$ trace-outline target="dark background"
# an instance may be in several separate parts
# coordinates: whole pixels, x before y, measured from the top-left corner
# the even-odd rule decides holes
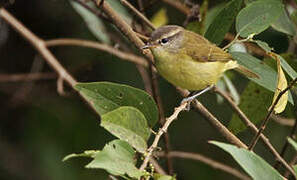
[[[0,179],[6,180],[19,179],[44,179],[48,180],[83,179],[107,179],[107,173],[102,170],[84,169],[87,159],[76,159],[66,162],[62,162],[63,157],[71,153],[77,153],[90,149],[102,149],[104,144],[115,138],[102,128],[99,123],[99,119],[88,107],[74,91],[65,85],[66,96],[61,96],[57,93],[56,78],[44,80],[27,82],[0,82]],[[7,8],[14,16],[41,38],[48,39],[68,37],[96,40],[87,28],[81,17],[77,14],[66,0],[18,0]],[[91,49],[76,47],[56,47],[51,49],[60,62],[71,72],[76,79],[83,82],[102,81],[108,81],[126,84],[138,88],[144,89],[143,83],[136,67],[132,63],[126,62],[106,53]],[[216,147],[207,143],[210,140],[225,141],[198,113],[192,112],[182,113],[178,120],[169,129],[172,149],[183,151],[200,153],[239,169],[241,169],[230,156]],[[1,20],[0,25],[0,73],[7,74],[29,73],[30,71],[45,72],[54,72],[36,52],[29,43]],[[178,159],[174,159],[174,168],[178,179],[236,179],[228,174],[197,161]],[[221,120],[227,124],[233,114],[227,103],[218,104],[215,95],[209,92],[199,99]],[[166,117],[173,112],[173,108],[179,104],[181,97],[175,92],[175,88],[159,77],[161,94],[163,101]],[[290,128],[271,122],[266,132],[272,144],[279,150],[282,146]],[[288,46],[288,41],[285,35],[269,29],[260,36],[274,46],[279,53],[285,51]],[[185,16],[171,7],[158,1],[146,11],[149,17],[153,14],[162,6],[167,8],[170,24],[182,24]],[[255,151],[269,162],[274,162],[272,155],[259,143]],[[238,87],[241,92],[245,86],[247,81],[237,76],[233,81]],[[245,142],[249,142],[252,134],[250,130],[238,135]],[[212,7],[221,1],[209,3]],[[160,159],[161,164],[165,165],[164,160]]]

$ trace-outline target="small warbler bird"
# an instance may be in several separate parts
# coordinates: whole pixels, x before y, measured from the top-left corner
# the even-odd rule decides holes
[[[160,75],[174,85],[184,89],[194,91],[201,90],[202,93],[208,90],[216,84],[225,71],[230,69],[234,69],[250,77],[257,78],[258,76],[246,68],[238,64],[237,61],[233,60],[230,54],[210,42],[202,36],[175,25],[165,25],[153,31],[147,44],[142,49],[151,49],[152,52],[155,58],[155,65]]]

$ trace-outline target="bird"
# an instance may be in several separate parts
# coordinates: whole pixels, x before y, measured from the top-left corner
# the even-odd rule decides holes
[[[225,71],[233,69],[251,78],[259,78],[259,76],[243,66],[239,65],[236,60],[234,60],[230,54],[214,44],[210,42],[202,36],[194,32],[187,30],[180,26],[174,25],[167,25],[160,27],[153,31],[147,43],[141,49],[150,49],[155,59],[155,65],[158,72],[165,79],[175,86],[195,92],[200,91],[191,97],[182,101],[191,101],[203,93],[213,88],[216,83],[222,76]]]

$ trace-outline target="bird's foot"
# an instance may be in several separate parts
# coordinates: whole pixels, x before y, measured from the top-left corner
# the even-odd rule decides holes
[[[188,97],[184,98],[181,102],[181,104],[187,103],[186,110],[187,111],[189,111],[191,107],[191,104],[197,97],[210,90],[215,86],[213,85],[211,85],[207,87],[200,91],[195,91],[191,93],[190,94]]]

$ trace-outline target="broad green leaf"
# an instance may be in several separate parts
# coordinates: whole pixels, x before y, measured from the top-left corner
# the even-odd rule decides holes
[[[272,101],[273,95],[273,93],[262,87],[258,85],[253,82],[249,82],[249,83],[246,87],[242,93],[240,97],[240,101],[239,108],[245,113],[247,117],[249,117],[252,122],[252,123],[256,124],[260,122],[265,118],[266,114],[262,112],[267,112],[270,105]],[[229,129],[235,134],[241,132],[247,128],[246,126],[238,116],[235,112],[232,116],[230,123],[229,121],[228,129]]]
[[[291,78],[294,79],[297,77],[297,73],[287,62],[283,57],[277,54],[274,55],[278,56],[276,57],[280,59],[282,68],[286,71]],[[258,40],[253,40],[253,42],[254,42],[263,49],[267,52],[272,52],[273,48],[272,48],[265,42]]]
[[[131,106],[136,108],[141,111],[144,115],[150,127],[153,127],[158,120],[158,110],[156,105],[152,97],[142,90],[138,89],[125,85],[108,82],[95,82],[91,83],[78,83],[74,88],[79,91],[92,105],[95,109],[100,115],[104,115],[104,114],[114,110],[122,106]]]
[[[277,82],[277,73],[271,68],[262,62],[258,59],[254,57],[249,54],[240,52],[230,52],[233,58],[238,61],[238,63],[246,67],[258,75],[261,78],[248,78],[263,87],[273,92],[274,92]]]
[[[222,11],[223,8],[225,7],[226,3],[222,2],[224,3],[221,3],[210,9],[207,13],[205,19],[205,33],[204,31],[203,36],[208,29],[212,22],[214,21],[215,17],[217,17],[219,12]]]
[[[289,35],[294,36],[296,33],[296,28],[291,20],[288,15],[285,9],[286,8],[282,8],[281,14],[277,20],[273,23],[271,25],[275,30],[285,33]]]
[[[133,107],[125,106],[115,109],[114,110],[103,115],[102,114],[101,125],[111,133],[117,137],[127,142],[140,152],[144,153],[147,148],[147,146],[146,142],[148,139],[150,135],[150,130],[147,124],[147,122],[145,118],[141,112],[137,109]]]
[[[70,154],[64,157],[62,161],[64,161],[68,160],[72,158],[80,157],[84,157],[95,158],[95,156],[101,151],[95,150],[86,150],[88,151],[84,151],[83,153],[75,154],[77,153]]]
[[[212,22],[208,28],[205,34],[205,37],[212,42],[216,44],[220,44],[224,38],[225,35],[229,30],[234,21],[235,18],[241,7],[242,1],[243,0],[233,0],[229,2],[228,2],[224,7],[217,15]]]
[[[258,59],[246,53],[238,52],[230,52],[230,53],[234,59],[238,61],[238,63],[246,67],[254,72],[260,77],[259,79],[255,78],[248,78],[263,87],[273,92],[274,92],[277,84],[277,74],[275,70],[268,66]],[[286,71],[292,71],[293,73],[292,69],[281,56],[280,58],[282,66]],[[291,94],[289,92],[289,99],[288,99],[291,104],[294,104],[293,101]]]
[[[255,42],[256,44],[267,52],[270,52],[274,49],[272,48],[265,42],[259,40],[255,40],[251,42]]]
[[[286,87],[287,89],[287,81],[283,71],[281,67],[281,63],[279,58],[276,58],[277,64],[278,74],[277,87],[275,91],[273,100],[272,105],[274,104],[281,91],[283,91]],[[286,107],[288,99],[288,91],[286,91],[280,98],[276,105],[275,105],[274,109],[275,113],[279,113],[283,112]]]
[[[278,0],[259,0],[248,4],[245,8],[240,11],[236,19],[236,30],[240,35],[242,37],[247,37],[252,34],[258,34],[260,33],[269,27],[272,23],[276,21],[277,19],[281,14],[283,6],[281,2]]]
[[[165,8],[161,8],[158,12],[154,14],[151,20],[152,24],[157,28],[167,24],[168,22],[167,12]]]
[[[105,43],[110,44],[110,40],[108,36],[107,35],[105,26],[100,18],[99,18],[91,12],[76,2],[71,0],[70,3],[72,6],[76,11],[83,19],[91,33],[99,40]],[[91,6],[93,5],[91,4],[87,4]]]
[[[253,152],[249,151],[245,149],[236,147],[236,146],[224,143],[213,141],[209,142],[219,147],[230,154],[243,169],[255,180],[283,180],[284,178],[278,172],[259,156]]]
[[[110,142],[103,148],[103,150],[96,154],[95,158],[87,165],[86,164],[86,168],[93,168],[104,169],[113,175],[134,178],[138,179],[146,173],[143,171],[138,170],[135,166],[134,155],[135,157],[135,152],[131,146],[127,143],[124,141],[118,140],[114,140]]]
[[[154,176],[154,180],[176,180],[176,178],[172,176],[159,174],[157,173],[155,173]]]
[[[276,56],[280,59],[282,68],[284,69],[289,76],[293,79],[297,78],[297,73],[287,62],[282,56],[278,55]]]
[[[296,152],[297,150],[297,142],[291,138],[289,136],[287,140],[288,140],[288,141],[292,146],[295,150]]]

